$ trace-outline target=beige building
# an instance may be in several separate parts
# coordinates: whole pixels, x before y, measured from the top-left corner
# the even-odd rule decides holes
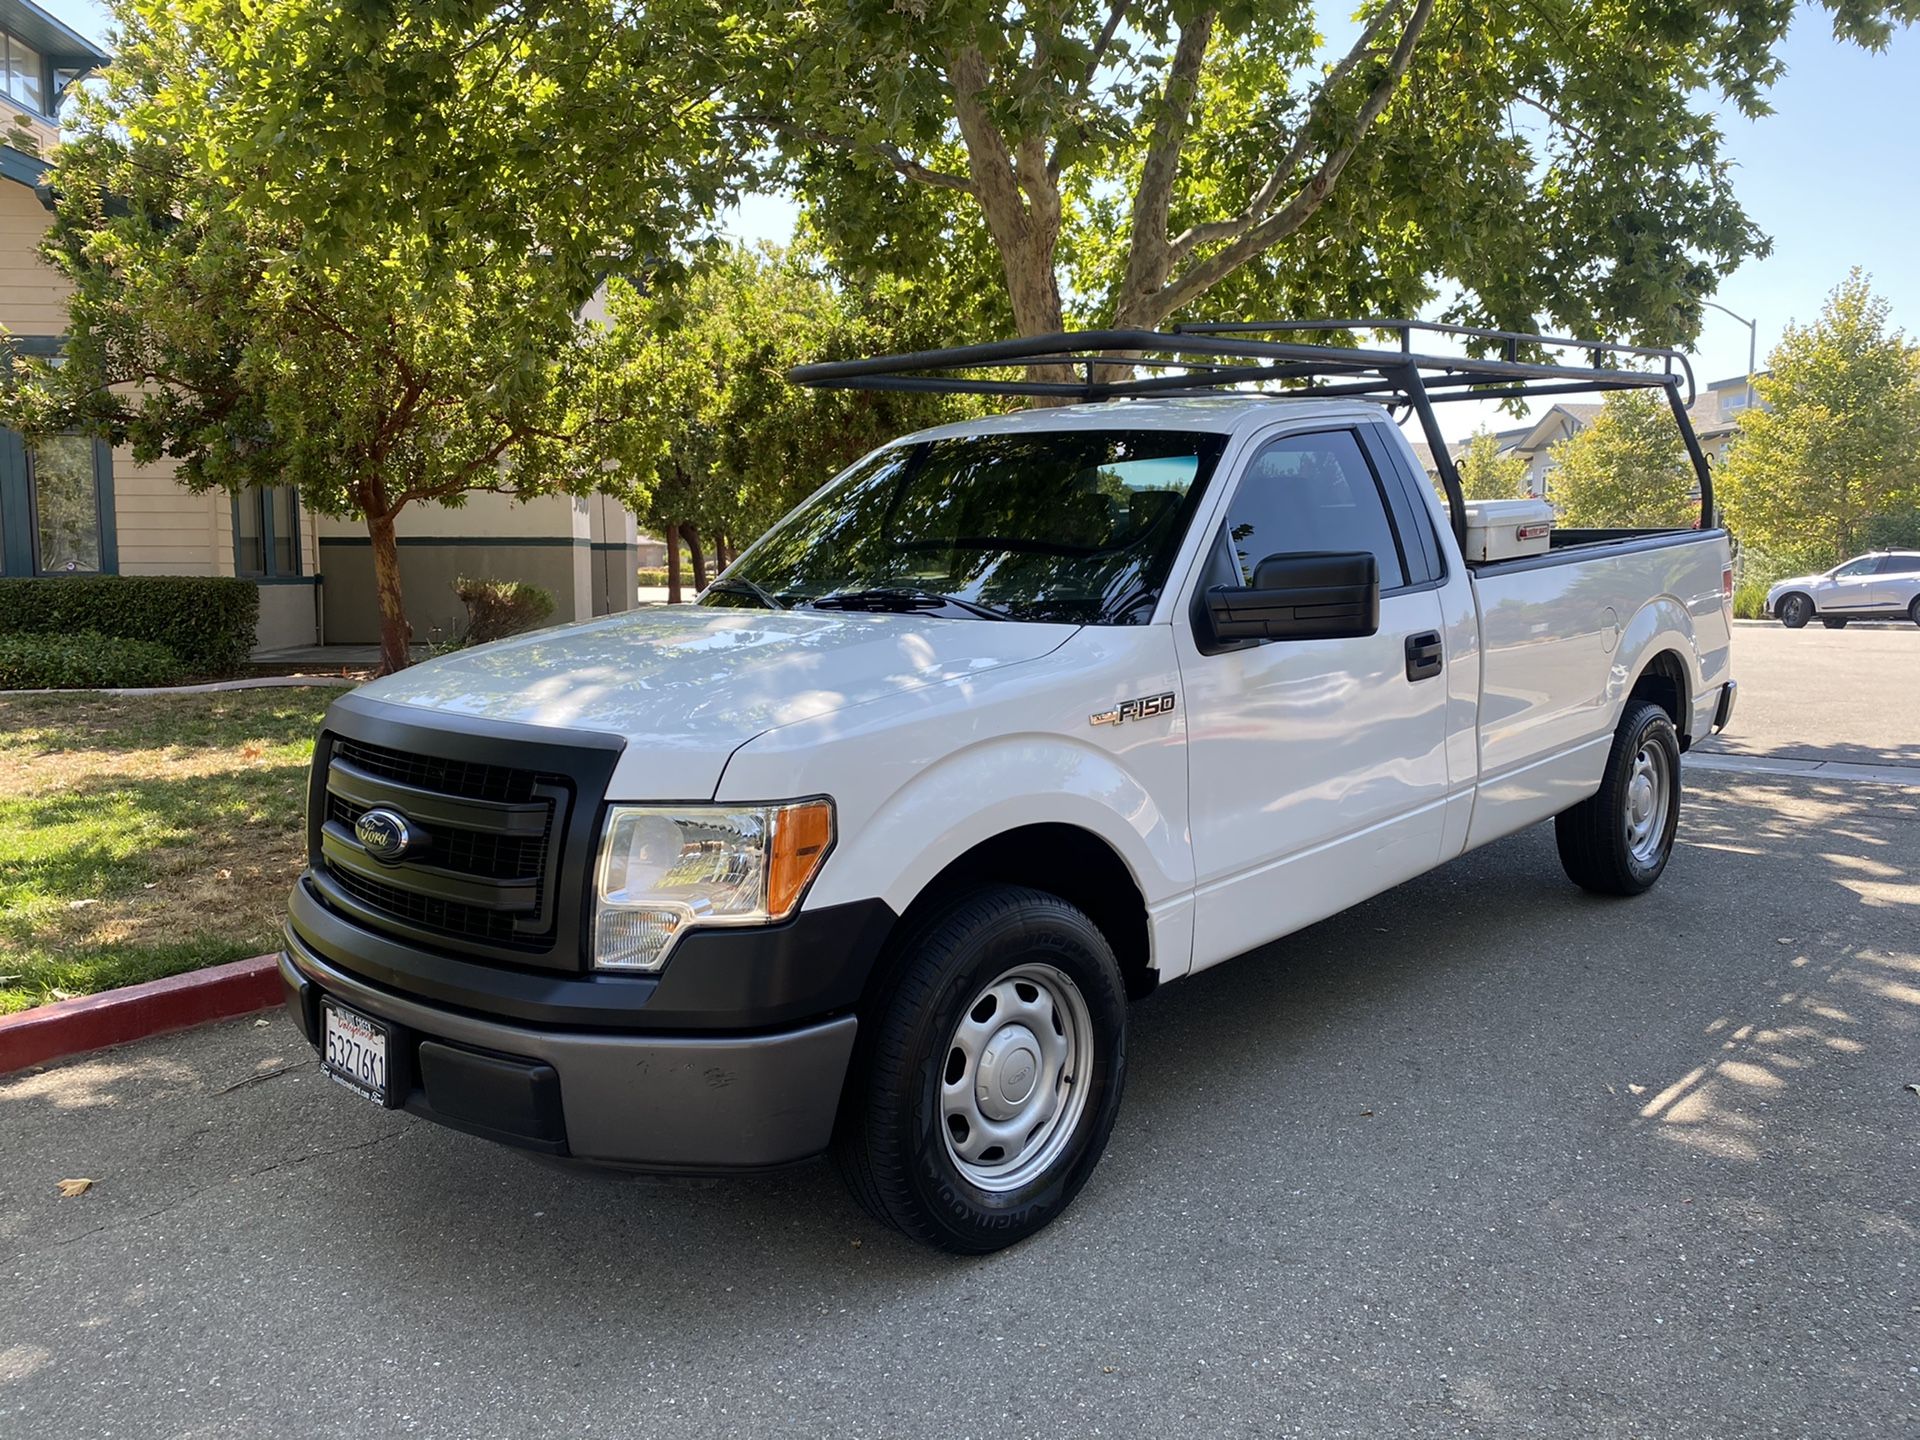
[[[289,488],[195,495],[177,483],[172,465],[138,465],[130,453],[80,436],[55,436],[29,447],[15,432],[0,430],[0,576],[47,578],[78,574],[232,574],[255,580],[262,596],[256,648],[268,650],[325,643],[371,643],[379,639],[370,552],[363,524],[304,514]],[[461,508],[411,507],[398,520],[403,584],[417,639],[454,634],[463,617],[451,583],[459,575],[529,581],[555,595],[557,619],[583,618],[633,606],[639,538],[635,517],[607,498],[550,497],[519,505],[504,496],[474,495]],[[44,159],[58,144],[57,112],[67,87],[108,62],[105,53],[27,0],[0,0],[0,116],[31,133],[33,153],[0,143],[0,325],[21,353],[58,354],[64,343],[69,284],[37,254],[51,217]]]

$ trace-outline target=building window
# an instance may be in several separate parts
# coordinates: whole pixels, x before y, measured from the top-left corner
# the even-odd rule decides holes
[[[4,86],[11,98],[38,113],[45,115],[42,56],[11,34],[0,33],[0,60],[4,60]]]
[[[76,435],[51,435],[26,448],[27,476],[33,516],[34,572],[44,574],[102,573],[105,553],[98,448],[92,438]]]
[[[298,577],[301,573],[298,528],[298,502],[295,487],[285,485],[269,487],[254,487],[241,491],[234,499],[235,574],[245,577],[271,579]]]

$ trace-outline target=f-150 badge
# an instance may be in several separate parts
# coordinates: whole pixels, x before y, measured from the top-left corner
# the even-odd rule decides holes
[[[1175,693],[1169,692],[1158,695],[1124,700],[1114,707],[1091,715],[1090,722],[1095,726],[1120,724],[1130,720],[1144,719],[1169,713],[1175,708]]]

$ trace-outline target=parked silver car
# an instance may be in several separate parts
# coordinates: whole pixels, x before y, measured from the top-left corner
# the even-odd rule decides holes
[[[1829,628],[1842,628],[1852,619],[1905,617],[1920,625],[1920,551],[1873,552],[1847,561],[1822,574],[1785,579],[1773,585],[1767,596],[1767,611],[1789,628],[1800,628],[1817,617]]]

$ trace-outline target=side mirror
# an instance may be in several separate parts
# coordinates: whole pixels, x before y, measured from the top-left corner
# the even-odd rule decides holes
[[[1376,557],[1370,552],[1270,555],[1257,566],[1252,587],[1216,586],[1205,593],[1206,613],[1216,641],[1363,637],[1375,634],[1379,627],[1380,584]]]

